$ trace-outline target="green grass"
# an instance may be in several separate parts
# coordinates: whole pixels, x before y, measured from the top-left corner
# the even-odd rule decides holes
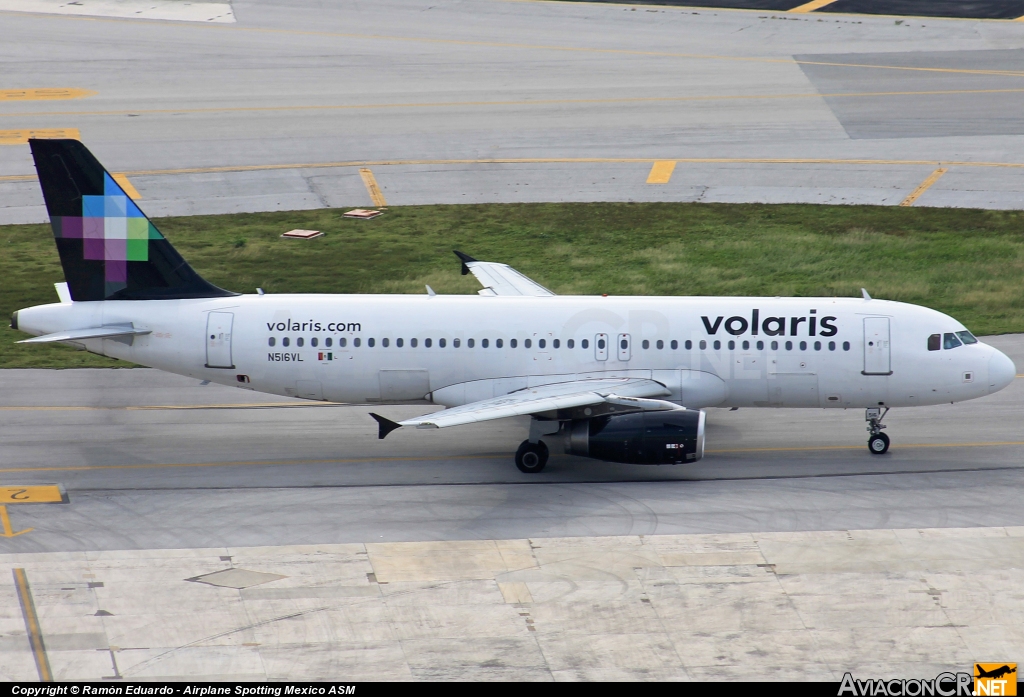
[[[604,203],[435,206],[390,208],[384,216],[370,221],[346,220],[335,210],[165,218],[156,224],[199,272],[217,285],[237,291],[359,293],[422,293],[427,283],[440,293],[473,293],[479,288],[472,276],[461,277],[453,248],[482,259],[506,262],[560,294],[856,296],[863,285],[875,297],[923,304],[955,316],[978,334],[1024,332],[1024,212],[854,206],[723,204],[623,204]],[[7,314],[16,309],[57,300],[52,284],[63,279],[48,225],[0,226],[0,311]],[[122,366],[126,364],[60,346],[24,346],[13,343],[26,335],[5,328],[0,336],[0,367],[47,367]],[[326,236],[309,241],[280,239],[281,232],[294,228],[322,229]]]

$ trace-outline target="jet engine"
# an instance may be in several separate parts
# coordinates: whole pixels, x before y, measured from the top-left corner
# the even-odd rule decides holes
[[[703,457],[705,432],[705,412],[697,410],[679,409],[681,410],[651,411],[608,415],[572,421],[565,427],[567,453],[613,462],[651,465],[693,463]]]

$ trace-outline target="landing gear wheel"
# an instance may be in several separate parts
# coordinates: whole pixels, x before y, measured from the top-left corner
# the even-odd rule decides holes
[[[886,453],[889,448],[890,440],[888,436],[884,433],[879,433],[871,436],[868,442],[869,451],[873,454],[878,455]]]
[[[520,471],[531,474],[540,473],[544,468],[548,460],[549,452],[547,447],[541,440],[534,444],[527,440],[521,444],[516,454],[515,459],[516,465]]]

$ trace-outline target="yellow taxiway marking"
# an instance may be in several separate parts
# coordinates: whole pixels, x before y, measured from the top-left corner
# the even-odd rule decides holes
[[[12,571],[31,649],[36,663],[38,676],[41,682],[52,682],[53,678],[46,651],[38,616],[34,604],[25,570],[21,568],[16,568]]]
[[[670,180],[676,165],[676,161],[658,161],[654,162],[646,181],[647,184],[667,184]]]
[[[136,109],[17,112],[0,112],[0,117],[13,118],[59,116],[105,116],[258,112],[277,112],[331,110],[362,110],[467,107],[526,106],[610,104],[623,103],[659,103],[759,100],[813,99],[828,98],[859,98],[901,96],[928,96],[1024,93],[1024,87],[974,90],[932,90],[820,93],[816,92],[771,94],[711,95],[657,97],[630,97],[563,99],[488,100],[441,102],[375,103],[342,105],[315,105],[187,108],[173,109]]]
[[[0,89],[0,102],[7,101],[43,101],[76,99],[96,95],[95,91],[76,88],[47,88],[43,89]]]
[[[380,189],[372,171],[368,168],[360,168],[359,172],[365,186],[374,206],[380,208],[386,207],[387,203]]]
[[[838,0],[813,0],[792,9],[788,10],[788,12],[795,13],[806,13],[814,11],[834,3]]]
[[[271,164],[265,165],[242,165],[154,170],[142,170],[126,173],[132,176],[145,176],[308,169],[391,166],[427,165],[520,164],[622,164],[651,162],[649,158],[501,158],[479,159],[440,159],[436,160],[420,159]],[[902,166],[941,165],[965,167],[1024,169],[1024,163],[979,161],[952,161],[944,163],[932,160],[837,159],[833,158],[686,158],[673,158],[676,163],[699,164],[839,165],[870,166]],[[35,181],[36,175],[0,175],[0,181]]]
[[[915,201],[926,191],[933,185],[948,171],[948,168],[940,167],[933,172],[909,195],[898,205],[904,207],[912,206]]]
[[[0,130],[0,145],[16,145],[27,144],[29,138],[65,138],[80,139],[79,130],[74,128],[68,128],[66,129],[24,129]]]
[[[0,469],[0,474],[32,472],[59,472],[82,471],[208,468],[229,467],[297,466],[324,464],[352,464],[394,462],[440,462],[457,460],[506,459],[508,454],[472,455],[437,457],[410,456],[404,457],[378,457],[299,460],[237,461],[186,463],[136,464],[116,465],[94,465],[8,468]],[[706,450],[707,454],[720,454],[816,451],[862,450],[864,445],[820,446]],[[900,444],[898,449],[925,448],[963,448],[988,447],[1024,446],[1024,441],[1000,441],[996,442],[920,444]]]
[[[128,197],[134,200],[138,200],[142,198],[128,178],[124,173],[115,173],[111,175],[114,180],[121,188]]]
[[[18,531],[14,531],[12,525],[6,505],[0,504],[0,526],[2,526],[2,530],[0,530],[0,537],[11,538],[33,531],[35,528],[28,528]]]
[[[35,503],[64,503],[64,497],[58,486],[52,485],[39,485],[19,486],[5,485],[0,487],[0,504]]]

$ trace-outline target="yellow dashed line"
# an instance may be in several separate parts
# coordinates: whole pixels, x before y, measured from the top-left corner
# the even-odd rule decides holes
[[[794,13],[806,13],[814,11],[834,3],[838,0],[813,0],[788,11]]]
[[[64,100],[81,98],[98,94],[94,91],[74,88],[49,88],[45,89],[8,89],[0,90],[0,101],[37,101]]]
[[[676,161],[655,161],[646,180],[646,184],[667,184],[670,180],[676,165]]]
[[[367,168],[360,168],[359,172],[372,201],[373,205],[379,208],[387,207],[387,203],[383,195],[371,170]]]
[[[27,144],[29,138],[67,138],[80,139],[79,129],[70,128],[68,129],[26,129],[0,130],[0,145],[16,145]]]
[[[940,167],[930,175],[908,196],[898,205],[905,207],[911,206],[919,197],[941,178],[949,169]]]
[[[114,180],[121,188],[127,196],[134,200],[138,200],[142,198],[138,191],[135,188],[124,173],[115,173],[111,175]]]

